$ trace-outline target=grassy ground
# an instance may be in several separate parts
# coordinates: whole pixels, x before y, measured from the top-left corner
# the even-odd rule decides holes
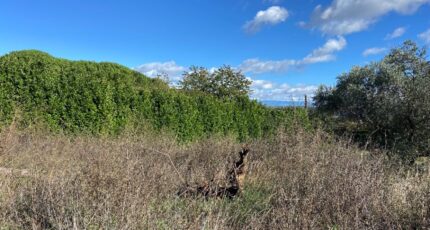
[[[216,198],[178,198],[175,194],[185,182],[190,184],[208,181],[218,184],[225,184],[225,173],[236,158],[241,146],[230,138],[212,138],[185,146],[176,144],[170,137],[138,137],[131,135],[115,138],[71,137],[46,135],[32,132],[22,132],[9,128],[0,133],[0,205],[0,229],[101,229],[264,229],[351,229],[430,228],[430,174],[426,171],[417,173],[409,168],[389,163],[380,152],[367,152],[341,141],[336,141],[320,132],[309,134],[299,132],[293,136],[281,132],[272,140],[263,140],[250,143],[249,171],[245,187],[239,197],[232,200]]]

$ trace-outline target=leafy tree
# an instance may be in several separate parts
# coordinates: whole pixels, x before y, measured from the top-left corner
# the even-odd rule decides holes
[[[205,68],[203,67],[191,66],[188,72],[183,73],[183,79],[179,83],[180,88],[184,90],[191,91],[199,91],[209,93],[210,91],[210,76],[209,71]]]
[[[321,85],[317,90],[313,99],[314,105],[318,108],[320,112],[328,112],[333,111],[337,109],[336,107],[338,103],[338,100],[334,98],[335,96],[333,92],[334,89],[332,87],[328,87],[324,85]]]
[[[338,117],[338,124],[344,125],[349,123],[349,127],[342,126],[355,134],[361,133],[363,137],[367,137],[365,141],[372,140],[378,145],[390,148],[406,157],[413,157],[425,155],[430,155],[430,90],[430,64],[426,59],[426,48],[419,48],[413,41],[405,41],[402,46],[395,48],[381,61],[361,67],[355,67],[349,72],[338,77],[337,85],[333,88],[321,87],[314,97],[315,105],[319,112],[330,113]]]
[[[251,81],[240,71],[235,70],[229,66],[224,66],[216,70],[211,74],[206,68],[193,66],[191,67],[189,72],[184,72],[183,79],[180,83],[180,87],[185,90],[192,91],[199,91],[214,95],[219,98],[233,98],[245,96],[249,96]]]

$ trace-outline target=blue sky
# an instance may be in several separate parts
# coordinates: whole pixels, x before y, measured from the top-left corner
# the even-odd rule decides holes
[[[380,59],[389,49],[398,45],[407,39],[415,40],[421,45],[430,45],[430,0],[229,0],[170,0],[136,1],[90,0],[84,1],[32,0],[0,0],[0,55],[16,50],[38,49],[59,57],[76,60],[110,61],[119,63],[147,74],[167,73],[172,80],[177,80],[190,65],[204,66],[210,69],[226,64],[240,69],[254,81],[252,97],[264,100],[287,100],[311,93],[321,84],[334,85],[338,75],[356,65],[362,65]]]

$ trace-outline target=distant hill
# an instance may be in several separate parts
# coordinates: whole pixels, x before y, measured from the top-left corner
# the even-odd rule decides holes
[[[204,136],[216,134],[233,134],[242,140],[260,137],[272,133],[281,126],[287,127],[296,119],[300,119],[302,123],[308,123],[306,110],[292,110],[268,108],[258,102],[245,97],[233,99],[220,99],[211,95],[198,92],[187,92],[171,88],[161,80],[149,78],[142,74],[123,66],[114,63],[81,61],[72,61],[53,57],[46,53],[34,50],[13,52],[0,57],[0,128],[10,123],[13,118],[18,116],[21,125],[25,127],[42,124],[51,130],[69,133],[114,134],[130,129],[140,132],[145,132],[149,128],[156,131],[166,130],[172,132],[182,141],[188,141]]]

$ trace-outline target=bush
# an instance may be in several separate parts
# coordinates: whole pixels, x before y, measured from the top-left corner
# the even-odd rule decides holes
[[[21,111],[20,124],[25,127],[40,123],[52,131],[76,134],[83,133],[102,135],[115,135],[131,129],[143,132],[147,130],[170,131],[181,141],[186,142],[207,136],[219,134],[232,134],[241,141],[273,134],[276,129],[296,119],[301,123],[307,123],[306,110],[297,116],[291,113],[277,112],[273,109],[267,108],[243,95],[247,91],[233,87],[229,93],[238,90],[234,97],[224,96],[207,92],[171,89],[161,79],[152,79],[122,66],[111,63],[100,63],[80,61],[69,61],[52,57],[45,53],[37,51],[19,51],[0,57],[0,125],[10,123],[16,111]],[[242,81],[244,77],[227,66],[216,72],[216,76],[227,77],[231,74],[239,74]],[[274,113],[278,113],[275,120],[272,119]]]
[[[382,61],[374,63],[361,67],[355,67],[349,72],[338,77],[337,85],[333,88],[321,87],[314,98],[317,111],[324,116],[335,117],[335,130],[351,132],[362,142],[371,142],[380,147],[388,148],[399,154],[404,158],[414,158],[420,156],[430,156],[430,90],[430,64],[426,59],[426,49],[418,48],[416,44],[407,40],[401,47],[393,49]]]

